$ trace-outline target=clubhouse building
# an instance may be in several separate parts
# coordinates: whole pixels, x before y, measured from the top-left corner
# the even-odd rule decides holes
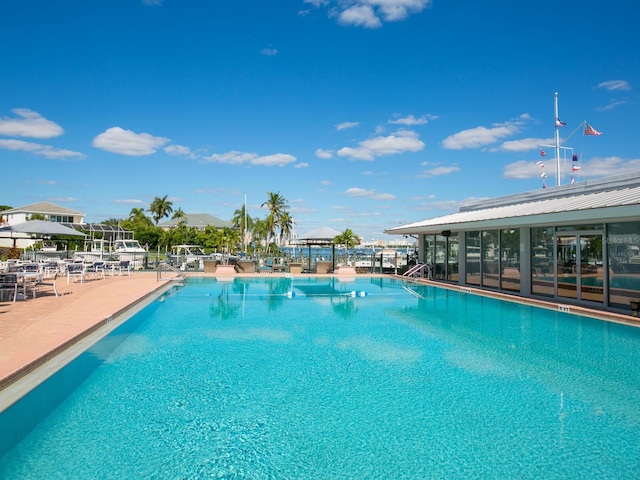
[[[457,213],[386,229],[387,234],[410,235],[418,239],[419,261],[429,267],[424,269],[432,280],[571,304],[629,314],[632,302],[640,299],[640,173],[622,175],[480,201],[463,205]]]

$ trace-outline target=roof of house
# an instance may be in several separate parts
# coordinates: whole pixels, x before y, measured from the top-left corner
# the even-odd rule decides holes
[[[47,202],[39,202],[1,211],[0,214],[29,213],[51,214],[56,215],[63,215],[84,216],[85,214],[81,212]]]
[[[640,173],[628,175],[622,175],[518,194],[473,202],[462,206],[457,213],[429,219],[384,230],[387,234],[437,233],[444,230],[470,230],[492,228],[523,226],[553,225],[640,219]]]
[[[232,227],[232,223],[228,221],[224,221],[210,214],[202,214],[186,214],[186,219],[172,219],[159,224],[160,227],[171,227],[176,226],[181,223],[185,223],[189,227],[203,228],[207,226],[212,226],[217,228]]]

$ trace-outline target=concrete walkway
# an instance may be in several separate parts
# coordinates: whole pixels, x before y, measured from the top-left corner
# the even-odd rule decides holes
[[[166,281],[157,282],[156,273],[136,272],[129,276],[117,276],[87,281],[83,283],[73,282],[67,284],[67,278],[59,278],[56,283],[60,296],[56,298],[52,291],[45,296],[14,302],[0,302],[0,395],[3,388],[35,368],[78,339],[95,330],[128,306],[137,302],[156,290],[165,287]]]

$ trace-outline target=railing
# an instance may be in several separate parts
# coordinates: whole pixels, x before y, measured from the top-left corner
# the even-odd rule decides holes
[[[405,276],[410,277],[408,276],[414,277],[426,270],[429,278],[431,277],[430,273],[431,271],[430,266],[427,264],[424,264],[420,263],[412,267],[403,274],[403,276]]]
[[[180,271],[179,269],[172,266],[165,262],[157,262],[157,281],[162,281],[162,270],[165,269],[170,271],[174,273],[179,277],[180,277],[183,282],[186,283],[187,278],[185,274]]]

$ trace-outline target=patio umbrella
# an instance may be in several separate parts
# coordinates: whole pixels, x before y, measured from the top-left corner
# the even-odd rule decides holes
[[[1,227],[0,232],[7,232],[24,233],[42,235],[61,235],[84,236],[87,235],[76,230],[65,226],[59,223],[41,220],[31,220],[18,224],[9,226]]]
[[[13,233],[23,233],[39,236],[36,238],[42,238],[46,236],[62,235],[73,236],[81,236],[86,237],[87,235],[76,230],[65,226],[60,223],[40,220],[31,220],[19,224],[2,227],[0,229],[0,235],[5,232],[9,232],[14,241],[14,248],[16,245],[16,238],[13,237]]]

